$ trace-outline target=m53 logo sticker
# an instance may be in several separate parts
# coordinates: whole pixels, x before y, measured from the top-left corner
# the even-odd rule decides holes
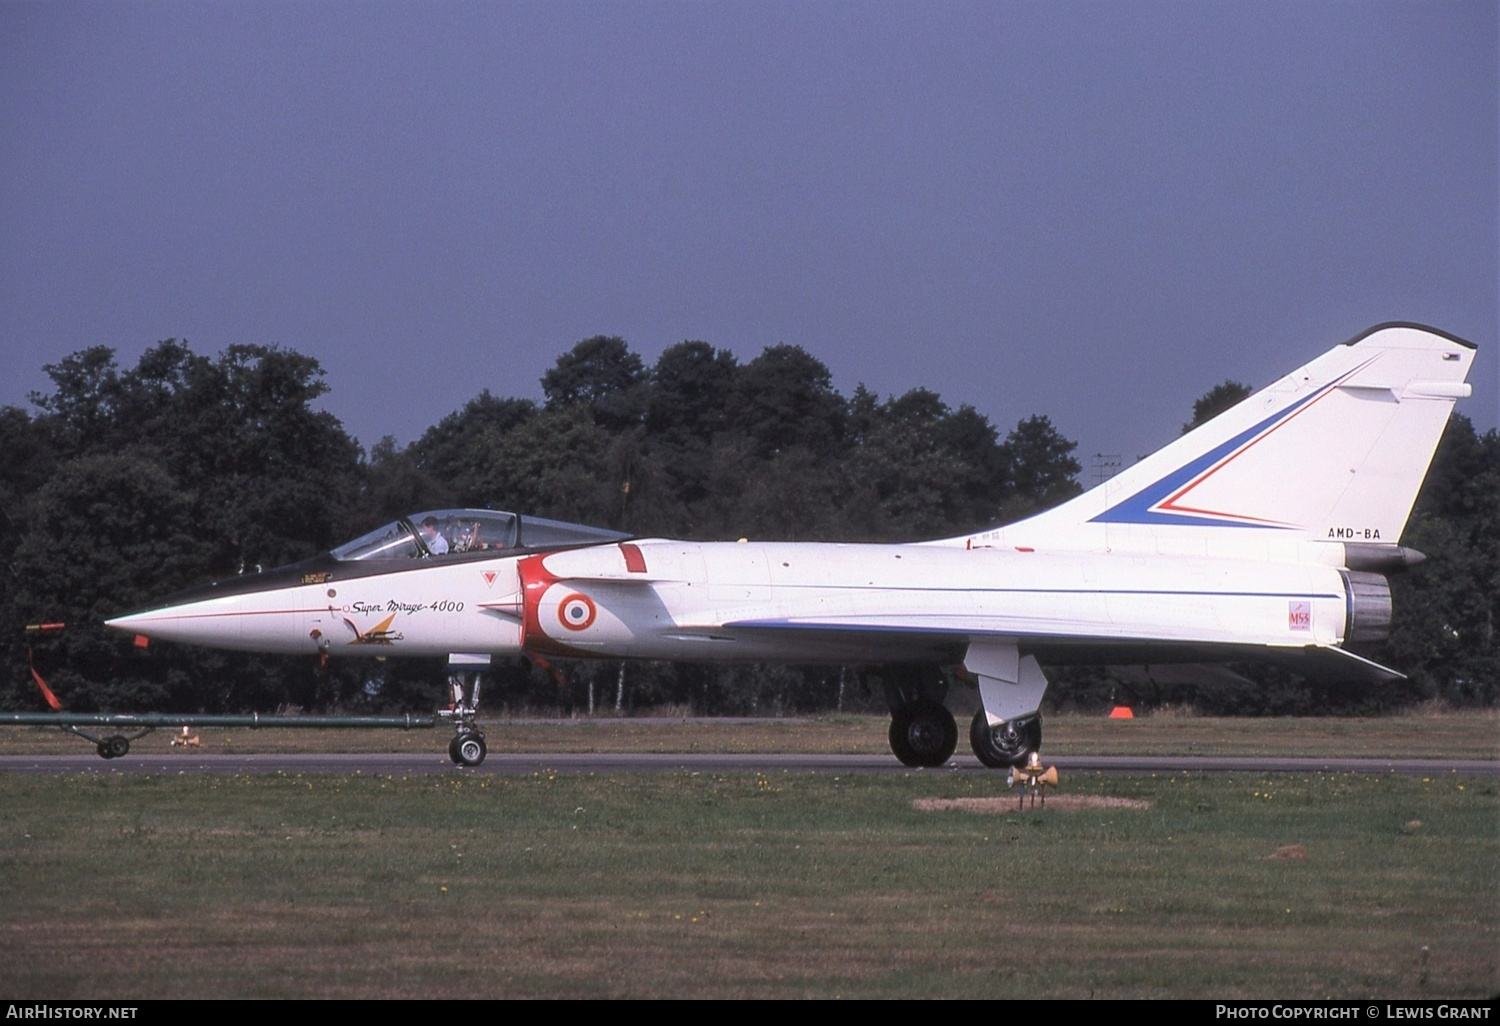
[[[1289,629],[1295,631],[1311,631],[1311,615],[1310,602],[1304,601],[1290,601],[1289,606]]]

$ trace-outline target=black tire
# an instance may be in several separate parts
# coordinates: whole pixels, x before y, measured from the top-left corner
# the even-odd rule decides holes
[[[464,735],[455,735],[450,741],[448,748],[448,753],[450,760],[457,765],[462,765],[462,758],[459,749],[460,742],[463,740]]]
[[[113,758],[107,740],[101,740],[96,743],[96,749],[99,756],[104,759],[108,760]]]
[[[889,735],[890,746],[897,759],[907,766],[933,768],[942,766],[950,759],[957,745],[958,731],[953,716],[942,704],[924,699],[904,707],[893,715]]]
[[[104,743],[108,748],[110,753],[108,757],[113,758],[122,758],[128,754],[130,747],[130,743],[128,739],[120,735],[115,735],[106,739]]]
[[[975,756],[989,768],[1023,767],[1030,753],[1039,750],[1041,743],[1041,724],[1039,716],[1011,721],[990,729],[984,709],[979,709],[971,722],[970,740]]]
[[[459,765],[470,766],[478,766],[485,760],[487,749],[483,736],[478,734],[466,734],[457,738],[455,747],[458,757],[457,761]]]

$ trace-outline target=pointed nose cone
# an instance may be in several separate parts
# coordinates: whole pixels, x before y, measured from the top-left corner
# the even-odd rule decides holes
[[[134,613],[116,617],[105,621],[105,625],[111,628],[135,634],[146,634],[145,626],[149,621],[149,616],[139,613]]]
[[[164,607],[160,609],[145,611],[137,611],[106,620],[105,626],[135,635],[137,639],[146,638],[154,640],[194,640],[183,636],[180,623],[174,628],[174,621],[168,617],[174,607]]]
[[[180,642],[216,647],[237,648],[241,646],[243,613],[241,596],[231,596],[201,601],[179,603],[146,610],[133,611],[106,621],[106,626],[157,640]]]
[[[309,576],[321,582],[326,578],[330,561],[320,558],[262,573],[244,574],[192,587],[161,599],[156,606],[128,611],[106,621],[107,626],[154,639],[242,651],[295,654],[319,651],[318,634],[310,634],[308,616],[328,614],[331,610],[324,587],[309,587]]]

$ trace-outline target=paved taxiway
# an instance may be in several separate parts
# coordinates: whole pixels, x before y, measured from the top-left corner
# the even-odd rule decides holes
[[[147,774],[219,773],[224,774],[316,773],[399,775],[447,773],[518,774],[548,770],[577,773],[792,771],[796,772],[955,773],[990,773],[971,756],[956,756],[944,768],[910,770],[888,755],[675,754],[636,753],[540,754],[491,753],[479,768],[456,768],[443,753],[389,754],[131,755],[119,760],[104,760],[90,752],[73,755],[0,755],[0,773],[71,774],[85,772]],[[1500,761],[1451,759],[1353,759],[1218,757],[1061,756],[1044,760],[1064,771],[1122,773],[1202,772],[1344,773],[1500,777]]]

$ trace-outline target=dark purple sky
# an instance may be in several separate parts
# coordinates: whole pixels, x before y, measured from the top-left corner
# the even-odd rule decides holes
[[[332,389],[325,405],[368,445],[388,433],[405,443],[481,390],[539,398],[538,377],[581,337],[621,334],[649,362],[671,343],[699,338],[748,358],[778,341],[800,345],[827,363],[846,395],[860,381],[883,394],[923,385],[984,412],[1004,431],[1032,412],[1047,414],[1081,449],[1139,455],[1173,438],[1197,397],[1227,376],[1260,386],[1380,320],[1422,320],[1478,343],[1474,397],[1459,405],[1484,430],[1500,420],[1496,351],[1500,277],[1500,29],[1495,2],[868,2],[322,3],[0,3],[0,404],[47,386],[41,366],[94,343],[114,346],[127,366],[155,340],[179,336],[210,355],[235,342],[278,342],[320,358]]]

